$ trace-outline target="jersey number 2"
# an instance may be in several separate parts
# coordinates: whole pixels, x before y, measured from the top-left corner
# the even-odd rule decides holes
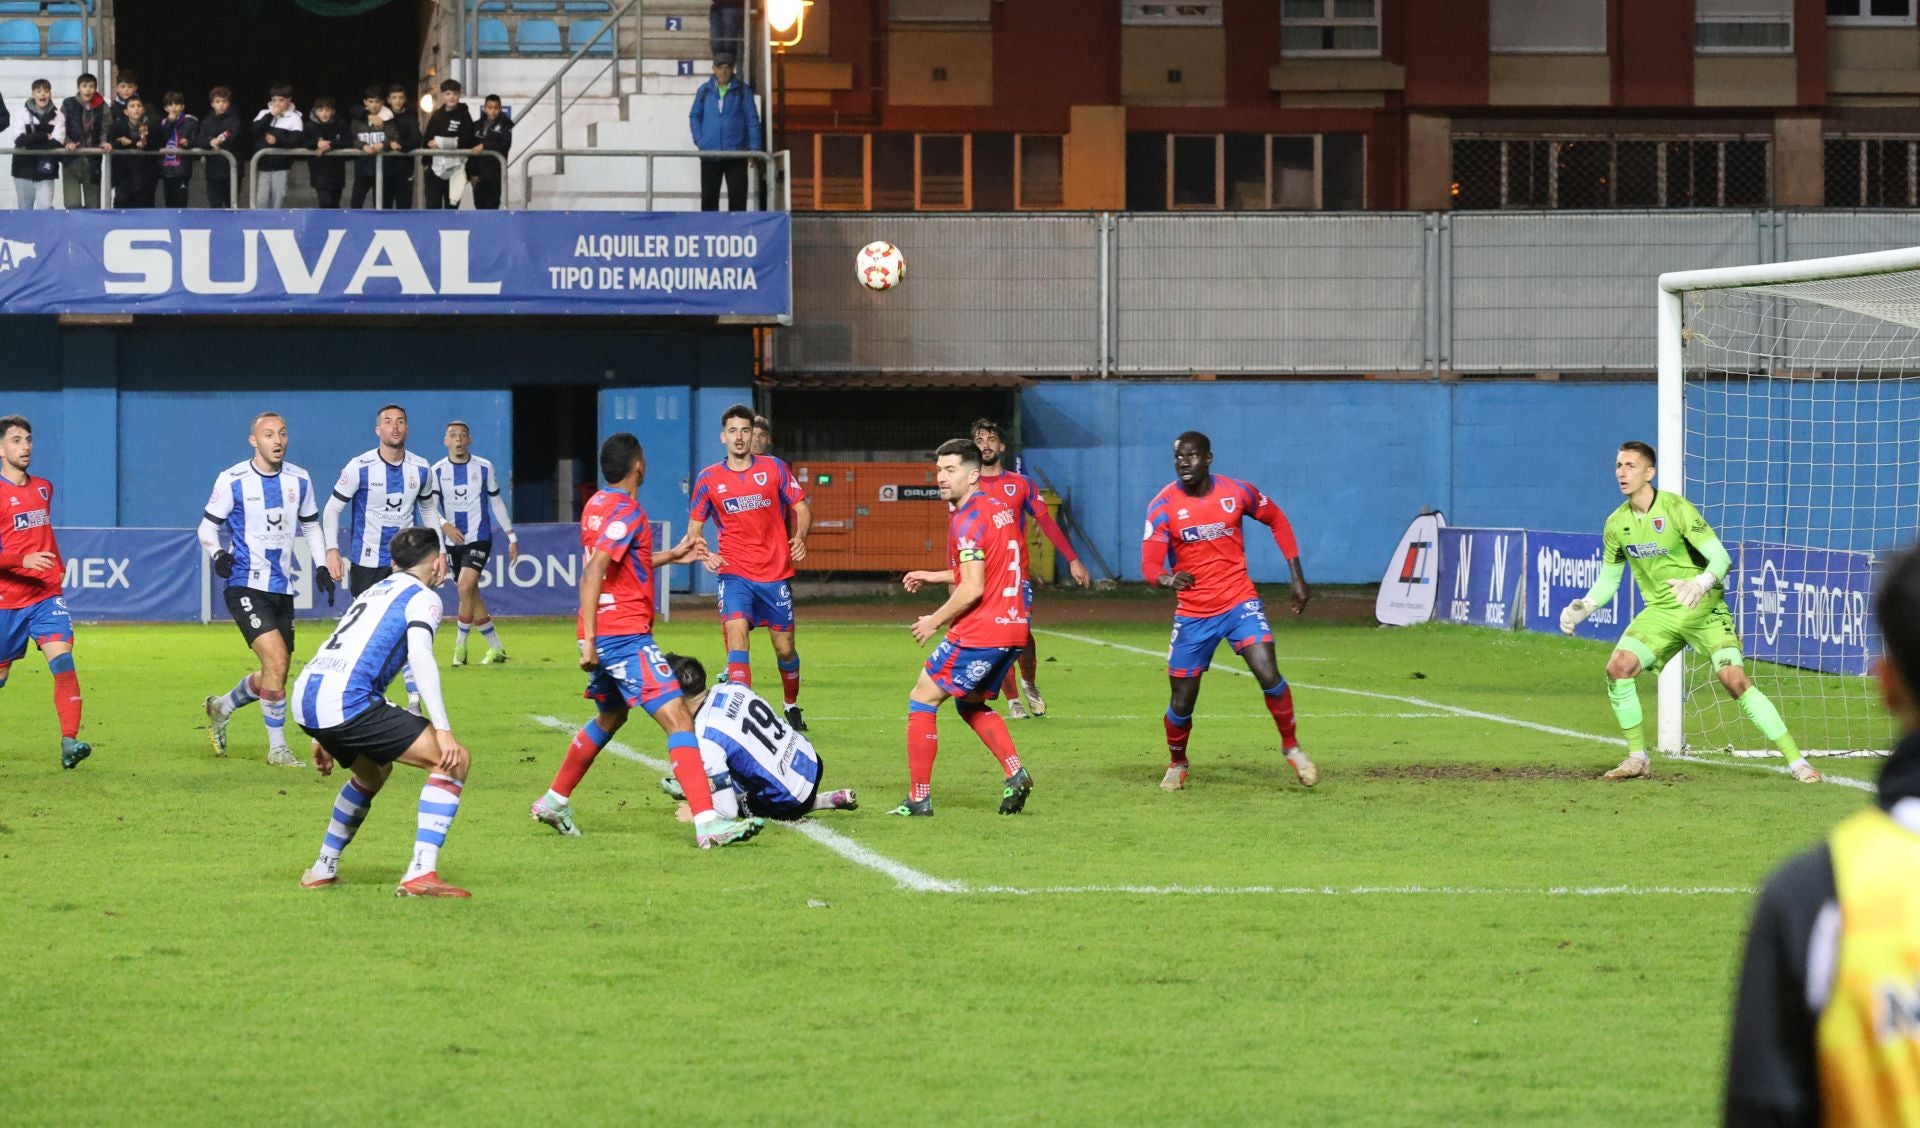
[[[324,647],[326,649],[339,649],[343,647],[345,637],[357,621],[365,611],[367,605],[363,603],[355,603],[348,611],[338,627]]]

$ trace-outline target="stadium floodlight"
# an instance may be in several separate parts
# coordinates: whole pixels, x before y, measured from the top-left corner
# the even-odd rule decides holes
[[[1877,564],[1920,534],[1920,247],[1846,256],[1662,274],[1658,294],[1658,485],[1693,500],[1734,556],[1725,590],[1746,649],[1748,670],[1770,695],[1808,755],[1885,754],[1891,729],[1867,675],[1880,646],[1868,615]],[[1733,743],[1753,739],[1735,704],[1724,695],[1702,655],[1688,653],[1659,674],[1658,736],[1660,749],[1769,754]]]

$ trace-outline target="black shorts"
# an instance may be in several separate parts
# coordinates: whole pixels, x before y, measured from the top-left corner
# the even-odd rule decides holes
[[[392,763],[407,751],[430,725],[426,720],[390,702],[382,702],[374,705],[339,726],[317,729],[300,726],[344,767],[350,768],[362,755],[378,763]]]
[[[250,648],[260,636],[277,631],[284,640],[290,654],[294,645],[294,601],[291,594],[264,592],[256,589],[234,586],[225,589],[225,598],[230,613]]]
[[[800,820],[810,814],[819,789],[819,780],[824,778],[824,765],[823,760],[820,764],[820,776],[816,779],[813,789],[805,796],[795,801],[777,801],[745,789],[747,810],[752,815],[771,820],[787,822]]]
[[[391,569],[371,568],[352,563],[349,567],[348,581],[350,594],[356,598],[381,580],[392,574]]]
[[[450,558],[450,572],[457,577],[461,570],[467,568],[483,572],[491,555],[493,543],[489,540],[482,540],[447,546],[447,553]]]

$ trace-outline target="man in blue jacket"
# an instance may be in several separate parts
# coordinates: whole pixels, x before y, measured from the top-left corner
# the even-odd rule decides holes
[[[734,56],[721,52],[714,57],[712,77],[697,90],[690,114],[690,128],[696,148],[702,151],[758,151],[762,149],[762,129],[753,93],[746,83],[734,77]],[[721,180],[726,182],[730,211],[747,210],[747,158],[703,158],[701,178],[702,211],[718,211]]]

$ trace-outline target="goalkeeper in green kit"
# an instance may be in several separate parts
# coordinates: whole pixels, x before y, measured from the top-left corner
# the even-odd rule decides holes
[[[1625,568],[1630,567],[1646,607],[1627,626],[1607,664],[1607,692],[1630,754],[1602,778],[1618,781],[1651,776],[1648,746],[1643,730],[1643,715],[1635,678],[1643,669],[1659,670],[1686,645],[1709,658],[1721,684],[1768,741],[1787,759],[1793,777],[1801,782],[1818,783],[1821,777],[1802,755],[1774,705],[1747,676],[1733,619],[1724,599],[1723,581],[1731,565],[1730,555],[1697,509],[1680,495],[1655,489],[1656,454],[1648,443],[1624,442],[1616,458],[1615,477],[1626,500],[1609,516],[1604,529],[1603,571],[1588,594],[1569,603],[1559,620],[1565,634],[1613,599]]]

